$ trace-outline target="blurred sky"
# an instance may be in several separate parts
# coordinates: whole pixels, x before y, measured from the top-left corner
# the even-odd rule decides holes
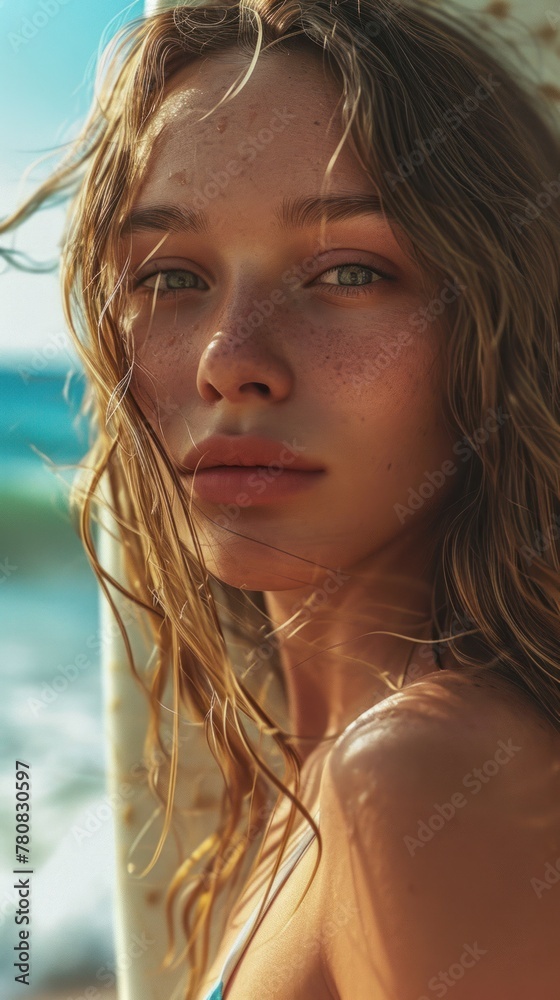
[[[87,112],[93,93],[94,68],[99,45],[109,39],[123,23],[142,15],[143,0],[126,5],[113,0],[0,0],[0,151],[0,216],[4,217],[14,209],[20,194],[29,192],[45,174],[46,166],[35,169],[22,186],[22,175],[27,168],[59,143],[67,141]],[[66,368],[72,350],[59,347],[65,326],[59,301],[58,275],[25,275],[10,269],[0,274],[0,364],[17,364],[34,357],[49,344],[58,349],[47,350],[49,365]],[[57,246],[62,226],[63,210],[59,208],[39,214],[16,234],[0,235],[0,246],[19,247],[34,258],[49,260],[58,255]]]

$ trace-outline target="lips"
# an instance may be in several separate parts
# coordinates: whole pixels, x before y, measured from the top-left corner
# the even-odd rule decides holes
[[[313,471],[307,470],[278,468],[271,463],[268,467],[230,466],[218,466],[196,471],[192,480],[193,491],[198,499],[214,504],[227,505],[226,510],[222,505],[222,511],[236,520],[242,508],[251,509],[268,505],[283,505],[286,501],[302,492],[306,492],[323,480],[325,474],[324,470]]]
[[[267,467],[272,465],[288,470],[319,471],[325,470],[320,462],[301,456],[302,447],[289,442],[253,435],[230,435],[218,434],[206,438],[188,452],[181,463],[181,471],[189,473],[200,470],[227,466],[248,467]]]
[[[253,435],[212,435],[188,452],[181,466],[183,472],[192,477],[192,487],[198,499],[220,505],[224,514],[235,519],[242,508],[282,505],[297,494],[308,491],[324,478],[325,468],[317,461],[302,457],[302,445]]]

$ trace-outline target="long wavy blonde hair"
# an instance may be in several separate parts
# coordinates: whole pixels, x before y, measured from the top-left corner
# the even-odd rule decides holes
[[[141,140],[173,73],[199,57],[236,49],[257,57],[270,47],[325,59],[340,88],[345,135],[382,198],[382,207],[409,237],[421,268],[438,281],[452,274],[465,288],[445,316],[446,421],[470,452],[452,501],[434,524],[433,610],[440,641],[448,642],[458,663],[491,671],[515,683],[557,728],[560,718],[559,497],[560,145],[555,91],[530,78],[516,44],[497,35],[484,15],[426,2],[383,0],[227,0],[221,3],[183,3],[124,26],[110,43],[99,66],[94,106],[81,132],[50,177],[0,226],[2,233],[16,227],[38,208],[70,198],[62,256],[62,287],[66,318],[86,373],[94,440],[72,496],[85,549],[104,591],[115,585],[136,604],[150,622],[157,659],[148,677],[140,677],[129,645],[130,667],[148,695],[151,715],[145,754],[158,745],[161,693],[171,679],[176,708],[205,727],[208,746],[223,774],[224,792],[218,829],[179,867],[165,899],[170,941],[167,964],[175,941],[170,914],[181,893],[189,972],[184,1000],[193,1000],[207,968],[209,934],[216,901],[239,874],[250,842],[242,831],[248,824],[254,838],[264,830],[270,789],[293,802],[269,885],[277,872],[298,809],[319,833],[298,795],[300,762],[287,733],[250,687],[231,654],[232,637],[244,645],[246,668],[259,659],[266,675],[279,672],[278,650],[272,643],[264,657],[262,630],[269,626],[262,594],[237,590],[211,576],[206,569],[181,478],[130,390],[135,358],[126,322],[127,276],[117,262],[116,242],[142,176]],[[111,505],[126,556],[127,587],[100,565],[94,538],[102,481],[110,481]],[[169,829],[179,754],[175,739],[164,782],[161,768],[152,767],[149,785],[165,806],[165,825],[151,865],[158,858]],[[281,781],[249,736],[242,715],[273,739],[289,777]],[[179,496],[190,535],[188,547],[178,529],[173,504]],[[480,434],[489,411],[504,415],[499,434]],[[305,619],[307,604],[303,602],[292,627]]]

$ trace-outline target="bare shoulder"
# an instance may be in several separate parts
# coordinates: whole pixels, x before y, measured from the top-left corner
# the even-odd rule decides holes
[[[386,767],[393,765],[403,781],[407,778],[401,765],[405,754],[415,780],[425,769],[425,777],[436,776],[475,751],[501,749],[501,743],[509,740],[510,749],[516,740],[523,745],[507,758],[520,754],[518,772],[523,768],[539,767],[546,762],[560,761],[560,731],[555,729],[535,703],[517,686],[498,677],[472,670],[435,673],[395,693],[361,715],[336,743],[329,757],[330,777],[347,788],[353,788],[355,780],[362,781],[362,764],[369,774],[369,756],[383,754]],[[432,759],[435,752],[438,766],[425,768],[437,762]]]
[[[324,961],[341,1000],[407,1000],[444,995],[452,985],[454,1000],[521,1000],[532,994],[546,1000],[557,1000],[560,969],[556,940],[560,917],[560,735],[521,691],[494,677],[455,672],[430,676],[397,693],[362,715],[334,746],[325,766],[320,793],[321,829],[326,854],[322,885],[324,904],[343,896],[356,918],[329,940]]]

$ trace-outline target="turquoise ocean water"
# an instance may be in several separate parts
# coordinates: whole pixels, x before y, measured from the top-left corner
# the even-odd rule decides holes
[[[112,896],[113,870],[111,819],[88,823],[92,831],[86,839],[76,833],[98,811],[106,796],[97,585],[66,509],[67,482],[72,473],[61,470],[59,479],[33,447],[57,463],[75,463],[87,452],[87,431],[73,425],[84,385],[76,375],[70,382],[70,405],[63,397],[65,372],[53,371],[32,372],[23,366],[0,369],[0,605],[2,613],[0,660],[3,680],[0,713],[1,794],[0,839],[4,862],[0,887],[0,995],[7,1000],[25,995],[28,1000],[45,988],[56,989],[56,996],[78,1000],[81,995],[103,1000],[115,971],[112,938]],[[20,931],[15,921],[16,897],[13,887],[15,862],[14,759],[30,763],[32,780],[31,989],[14,981],[14,947]],[[83,992],[88,984],[94,992]]]

